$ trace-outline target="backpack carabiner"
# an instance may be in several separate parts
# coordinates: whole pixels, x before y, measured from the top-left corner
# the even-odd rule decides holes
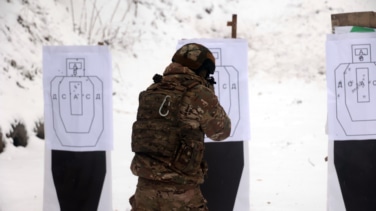
[[[167,112],[166,113],[162,113],[162,109],[168,98],[172,98],[171,97],[170,95],[166,95],[159,109],[159,112],[160,116],[164,117],[168,115],[169,111],[167,108]],[[168,105],[166,106],[170,106],[170,101],[168,101]]]

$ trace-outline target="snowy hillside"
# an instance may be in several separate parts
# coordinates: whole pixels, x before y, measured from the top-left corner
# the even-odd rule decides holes
[[[250,170],[251,195],[249,200],[251,211],[320,211],[326,209],[327,165],[324,159],[327,155],[327,137],[325,133],[326,109],[325,54],[325,35],[331,32],[330,14],[359,11],[376,11],[376,0],[331,0],[319,1],[297,0],[221,0],[211,1],[181,0],[177,1],[155,0],[85,0],[81,1],[59,0],[0,0],[0,130],[6,146],[0,157],[0,211],[42,211],[43,195],[44,141],[35,136],[35,123],[43,120],[42,45],[96,45],[99,41],[110,45],[113,60],[114,116],[114,150],[112,154],[113,209],[117,211],[130,210],[128,199],[135,189],[136,179],[128,169],[132,154],[130,150],[130,129],[136,113],[138,93],[149,84],[154,73],[161,73],[170,60],[179,39],[202,38],[230,38],[231,28],[226,25],[234,13],[238,15],[238,37],[248,40],[250,111],[251,115]],[[13,130],[11,125],[18,122],[25,123],[29,141],[26,147],[15,147],[11,138],[5,136]]]

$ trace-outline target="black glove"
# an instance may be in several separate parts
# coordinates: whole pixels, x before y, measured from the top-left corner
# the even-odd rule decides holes
[[[212,85],[216,84],[216,82],[214,78],[210,76],[211,77],[207,77],[206,79],[210,85]]]

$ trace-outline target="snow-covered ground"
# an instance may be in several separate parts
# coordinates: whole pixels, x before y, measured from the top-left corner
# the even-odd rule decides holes
[[[193,0],[165,1],[146,0],[138,1],[95,0],[89,1],[49,0],[0,0],[0,127],[3,134],[8,133],[15,121],[25,122],[30,139],[27,147],[14,147],[11,139],[4,136],[6,147],[0,155],[0,211],[41,211],[43,202],[44,149],[44,141],[36,137],[34,131],[35,123],[43,118],[42,45],[84,45],[106,40],[110,43],[113,61],[114,115],[114,147],[112,160],[113,209],[117,211],[129,210],[128,199],[135,189],[136,179],[129,170],[130,161],[133,155],[130,149],[130,131],[136,114],[138,93],[149,84],[154,73],[161,73],[170,60],[179,39],[188,38],[228,38],[231,34],[231,28],[226,26],[233,13],[238,15],[238,37],[249,40],[249,94],[251,122],[251,139],[249,144],[250,174],[250,207],[252,211],[316,211],[327,210],[327,161],[328,138],[325,133],[326,111],[325,50],[325,35],[331,32],[330,14],[359,11],[376,11],[376,0],[333,0],[319,1],[297,0],[235,0],[197,1]],[[92,4],[95,3],[97,12],[92,13]],[[72,6],[70,2],[80,2]]]

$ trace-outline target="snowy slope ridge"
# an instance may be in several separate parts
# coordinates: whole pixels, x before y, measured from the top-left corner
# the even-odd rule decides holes
[[[79,4],[71,5],[71,1],[45,1],[10,0],[1,2],[1,40],[5,41],[2,47],[1,58],[2,80],[8,80],[11,86],[7,89],[22,91],[22,89],[41,89],[41,46],[46,45],[61,45],[94,44],[101,41],[109,43],[114,51],[114,75],[130,78],[128,73],[132,71],[132,76],[144,75],[151,67],[141,64],[149,64],[148,60],[155,64],[156,71],[163,68],[166,60],[172,53],[177,40],[183,38],[207,38],[228,37],[231,29],[224,24],[231,19],[231,13],[239,13],[238,36],[249,40],[250,50],[250,76],[260,72],[274,75],[278,77],[296,75],[308,78],[324,77],[323,54],[316,49],[322,49],[322,43],[318,45],[312,44],[318,39],[323,41],[323,34],[329,30],[329,17],[318,15],[329,11],[342,10],[331,6],[327,3],[321,8],[315,8],[310,5],[301,3],[274,3],[272,8],[267,8],[262,4],[222,0],[213,2],[199,3],[195,1],[183,1],[176,4],[164,1],[83,1]],[[135,71],[130,68],[139,59],[146,62],[136,64],[139,70]],[[290,39],[302,38],[299,44],[291,43]],[[118,86],[132,86],[133,82],[130,80]],[[41,116],[41,106],[37,107],[34,113]],[[280,24],[273,23],[277,16],[281,17]],[[313,52],[307,55],[300,55],[305,52]],[[281,30],[284,28],[291,28],[291,30]],[[309,12],[304,14],[301,10]]]
[[[324,160],[327,148],[325,131],[326,105],[325,58],[325,34],[330,33],[330,14],[359,11],[376,11],[376,2],[372,0],[334,0],[319,1],[297,0],[218,0],[214,1],[182,0],[178,1],[156,0],[85,0],[81,1],[61,0],[0,0],[0,129],[7,148],[0,155],[0,211],[42,210],[43,197],[44,141],[35,136],[35,123],[43,120],[42,47],[46,45],[95,45],[99,42],[105,42],[111,49],[113,63],[114,149],[112,153],[113,193],[114,210],[129,210],[128,198],[134,191],[136,179],[129,171],[129,164],[133,154],[130,150],[130,129],[135,117],[139,92],[151,83],[154,73],[161,73],[170,60],[179,39],[202,38],[230,38],[231,28],[226,25],[234,13],[238,15],[238,37],[248,40],[250,111],[251,115],[250,170],[251,195],[249,202],[253,211],[283,210],[294,211],[326,210],[326,164]],[[15,147],[11,138],[5,136],[12,131],[12,123],[23,122],[30,140],[26,147]]]

